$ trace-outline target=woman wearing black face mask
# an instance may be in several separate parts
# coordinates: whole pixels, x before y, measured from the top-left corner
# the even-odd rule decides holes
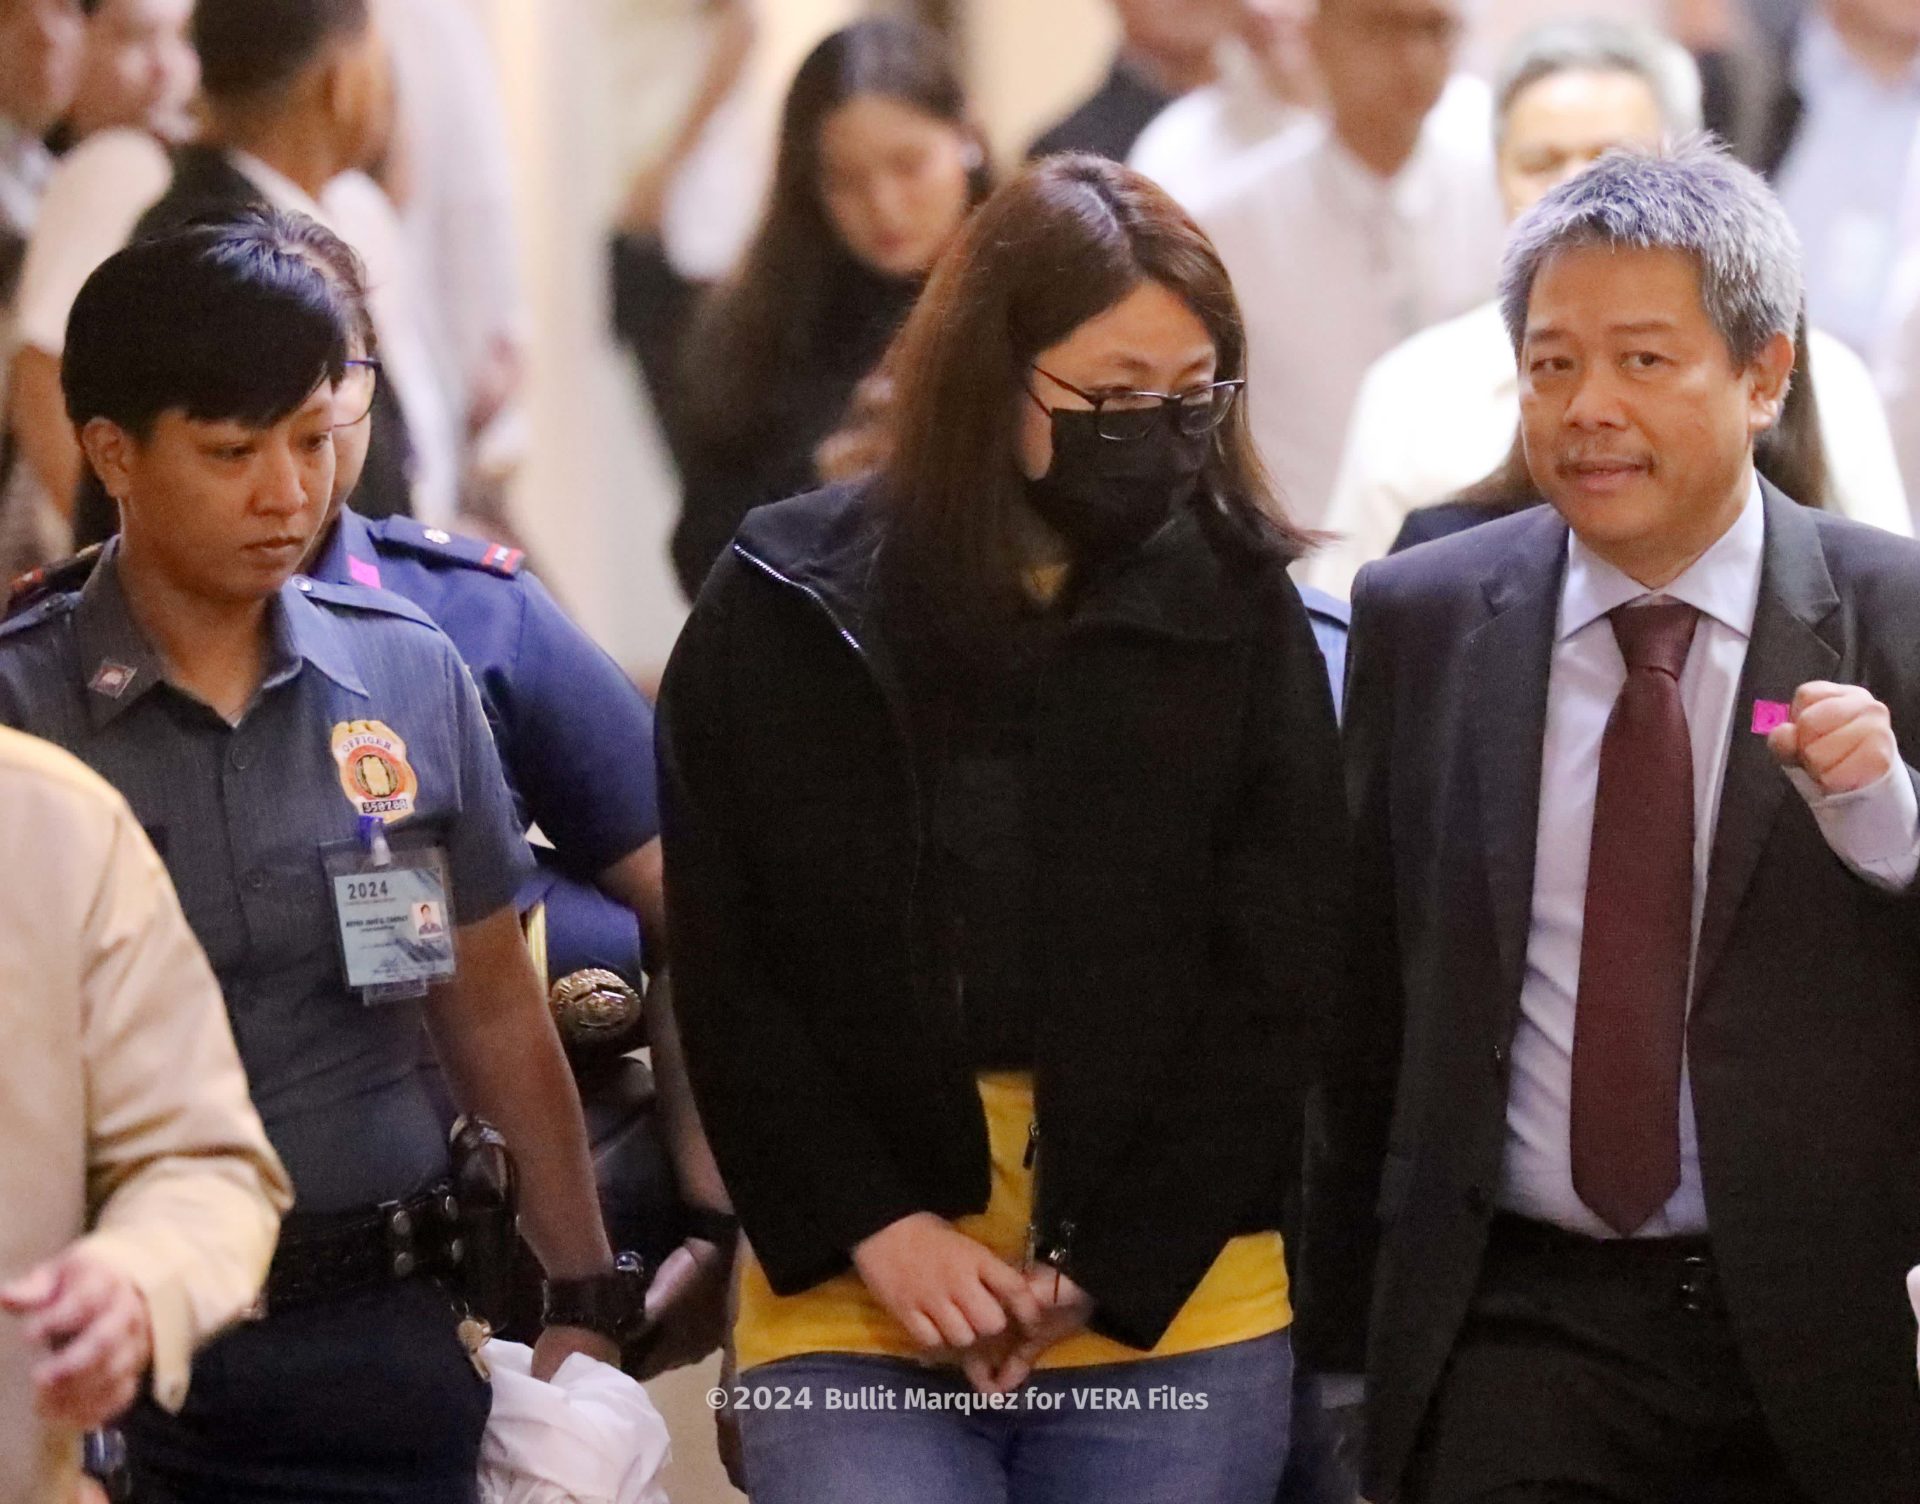
[[[1301,1092],[1312,1011],[1331,993],[1344,846],[1333,708],[1306,614],[1285,572],[1303,539],[1279,517],[1237,403],[1246,343],[1226,273],[1200,231],[1146,180],[1093,158],[1057,158],[1035,167],[987,203],[942,262],[889,361],[900,386],[888,456],[877,478],[756,512],[710,577],[669,668],[660,709],[666,856],[684,1042],[703,1120],[750,1241],[736,1330],[747,1475],[757,1504],[1170,1499],[1267,1504],[1286,1454],[1290,1311],[1278,1216],[1300,1152]]]

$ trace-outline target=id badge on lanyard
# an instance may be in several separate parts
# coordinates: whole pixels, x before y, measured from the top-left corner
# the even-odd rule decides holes
[[[454,944],[455,921],[445,852],[437,843],[394,849],[379,815],[361,816],[357,839],[322,849],[346,980],[369,1007],[424,998],[432,984],[452,979],[456,971]]]

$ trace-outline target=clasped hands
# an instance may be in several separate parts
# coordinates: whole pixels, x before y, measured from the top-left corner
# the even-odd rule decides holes
[[[1024,1383],[1044,1352],[1085,1327],[1093,1311],[1093,1300],[1069,1278],[1048,1265],[1022,1272],[935,1214],[915,1212],[865,1239],[854,1249],[854,1264],[867,1288],[931,1360],[957,1364],[976,1390],[984,1394],[1007,1393]]]

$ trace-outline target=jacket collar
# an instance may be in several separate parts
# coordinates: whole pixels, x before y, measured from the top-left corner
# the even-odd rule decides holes
[[[1836,678],[1842,671],[1841,642],[1832,633],[1838,599],[1814,516],[1766,482],[1762,483],[1766,533],[1758,603],[1735,705],[1733,729],[1711,856],[1695,964],[1696,997],[1710,984],[1789,787],[1763,737],[1750,731],[1749,708],[1758,701],[1791,702],[1800,684]]]
[[[765,573],[814,597],[854,648],[866,653],[873,645],[874,574],[883,538],[867,487],[837,487],[750,513],[734,544],[735,552]],[[1073,611],[1069,631],[1115,628],[1192,641],[1223,642],[1244,632],[1250,613],[1242,595],[1228,588],[1227,571],[1192,509],[1182,512],[1132,556],[1087,584]]]
[[[307,573],[314,579],[329,583],[358,585],[380,589],[382,583],[378,553],[372,531],[366,519],[349,508],[342,508],[329,531],[325,545],[313,559]]]
[[[138,625],[118,578],[119,539],[110,540],[80,595],[74,613],[74,630],[91,722],[96,730],[105,727],[167,678],[164,660]],[[291,680],[308,663],[351,692],[364,696],[367,692],[339,622],[308,599],[297,578],[284,585],[266,604],[271,647],[262,694]]]

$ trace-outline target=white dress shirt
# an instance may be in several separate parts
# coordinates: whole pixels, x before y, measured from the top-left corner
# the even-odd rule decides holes
[[[1531,919],[1518,1025],[1513,1041],[1501,1207],[1598,1239],[1615,1235],[1573,1190],[1570,1143],[1573,1046],[1589,858],[1602,737],[1627,673],[1607,613],[1624,606],[1679,600],[1698,608],[1701,616],[1680,686],[1694,764],[1695,821],[1693,931],[1697,943],[1731,737],[1753,734],[1735,702],[1757,607],[1765,542],[1764,508],[1756,479],[1746,505],[1727,532],[1666,589],[1653,594],[1572,538],[1561,598],[1548,689]],[[1920,868],[1920,804],[1903,767],[1847,796],[1822,796],[1803,774],[1792,778],[1835,854],[1862,878],[1890,891],[1906,887]],[[1689,1075],[1683,1071],[1680,1111],[1681,1182],[1674,1195],[1638,1236],[1669,1236],[1702,1233],[1708,1225]]]
[[[1354,396],[1369,365],[1418,329],[1467,310],[1492,293],[1502,231],[1491,156],[1488,93],[1479,81],[1456,77],[1426,122],[1414,154],[1396,176],[1384,180],[1353,156],[1324,122],[1316,121],[1249,154],[1234,177],[1195,203],[1194,214],[1216,245],[1234,281],[1250,342],[1247,399],[1255,438],[1295,521],[1313,527],[1324,517]]]
[[[90,135],[58,160],[48,184],[21,273],[16,329],[20,343],[57,357],[63,351],[67,319],[80,288],[102,262],[126,244],[142,215],[167,191],[174,170],[166,149],[148,132],[118,127]]]
[[[507,112],[487,36],[472,0],[384,0],[379,15],[397,77],[397,125],[407,186],[399,216],[412,284],[418,291],[415,315],[452,415],[464,422],[474,388],[500,343],[519,349],[528,322],[515,242],[510,152],[505,127]]]
[[[53,167],[21,270],[12,335],[0,353],[0,378],[9,375],[16,353],[29,347],[57,358],[63,349],[68,316],[79,290],[95,268],[127,242],[143,213],[165,192],[172,178],[172,163],[164,147],[145,131],[117,128],[94,133],[69,150]],[[0,497],[0,569],[13,574],[69,552],[72,532],[62,509],[56,508],[31,465],[15,463]]]
[[[1846,49],[1828,19],[1811,7],[1792,60],[1794,82],[1806,105],[1800,130],[1776,177],[1776,189],[1803,242],[1808,313],[1867,358],[1878,359],[1886,327],[1889,296],[1899,260],[1900,219],[1920,115],[1920,65],[1890,84],[1869,73]]]
[[[1235,177],[1248,153],[1278,138],[1285,129],[1310,126],[1313,113],[1274,94],[1250,50],[1237,40],[1221,47],[1216,81],[1179,96],[1156,116],[1136,141],[1126,164],[1154,181],[1188,208]]]
[[[1341,537],[1310,558],[1305,575],[1309,582],[1344,599],[1360,566],[1387,554],[1409,512],[1452,497],[1492,472],[1509,453],[1519,420],[1517,362],[1496,302],[1488,303],[1461,317],[1423,331],[1381,358],[1366,374],[1357,397],[1329,507],[1321,525]],[[1839,340],[1817,328],[1809,333],[1809,351],[1835,512],[1910,537],[1914,523],[1887,416],[1865,363]]]
[[[324,207],[286,176],[250,154],[235,151],[229,159],[274,207],[320,220],[354,248],[366,267],[372,316],[379,335],[383,365],[405,415],[414,455],[413,496],[416,515],[427,522],[444,523],[455,515],[459,473],[457,436],[453,418],[416,316],[416,304],[397,219],[380,189],[361,173],[345,173],[326,188]],[[115,129],[90,136],[59,162],[49,186],[22,271],[18,316],[19,340],[57,358],[63,351],[67,321],[80,288],[98,266],[127,243],[143,215],[166,193],[173,179],[172,159],[155,139],[141,131]]]

